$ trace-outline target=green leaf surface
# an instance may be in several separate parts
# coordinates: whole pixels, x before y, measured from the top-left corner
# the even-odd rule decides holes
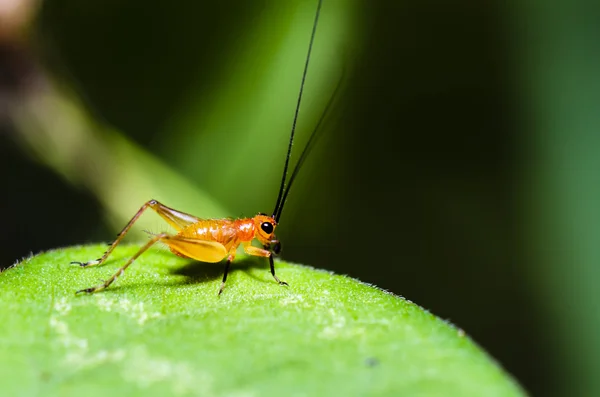
[[[217,297],[223,265],[209,265],[183,259],[159,249],[146,252],[111,288],[93,295],[74,295],[75,291],[96,284],[116,271],[117,266],[137,250],[137,246],[119,247],[106,265],[83,269],[69,263],[97,258],[106,247],[96,245],[61,249],[29,258],[0,274],[0,366],[2,395],[11,396],[223,396],[520,396],[525,394],[516,383],[460,330],[406,300],[350,278],[303,266],[277,262],[278,276],[290,283],[289,287],[279,286],[272,278],[265,262],[254,258],[241,258],[234,263],[225,291]]]

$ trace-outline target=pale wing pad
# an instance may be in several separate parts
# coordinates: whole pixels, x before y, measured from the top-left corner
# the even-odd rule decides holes
[[[160,239],[160,241],[168,245],[172,250],[181,255],[187,257],[203,262],[214,263],[219,262],[224,259],[227,254],[225,246],[218,242],[184,237],[176,236],[166,236]]]

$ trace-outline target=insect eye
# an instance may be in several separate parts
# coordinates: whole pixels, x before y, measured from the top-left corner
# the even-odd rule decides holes
[[[269,234],[273,233],[274,227],[272,223],[267,222],[263,222],[261,225],[261,229],[267,234]]]

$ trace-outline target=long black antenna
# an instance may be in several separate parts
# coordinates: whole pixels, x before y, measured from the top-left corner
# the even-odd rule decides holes
[[[342,73],[334,91],[331,96],[327,104],[306,145],[294,169],[283,194],[280,205],[275,211],[273,217],[278,223],[282,212],[284,204],[289,193],[293,182],[299,172],[300,169],[311,150],[320,136],[318,133],[329,111],[337,96],[337,94],[342,84],[344,73]]]
[[[286,157],[280,188],[274,211],[273,212],[273,218],[278,219],[280,214],[278,213],[283,205],[284,199],[284,192],[286,183],[287,172],[291,155],[297,120],[300,108],[307,73],[311,54],[317,27],[319,17],[322,4],[322,0],[319,0],[318,3],[314,21],[307,55],[301,82],[298,98],[291,130],[291,134]]]

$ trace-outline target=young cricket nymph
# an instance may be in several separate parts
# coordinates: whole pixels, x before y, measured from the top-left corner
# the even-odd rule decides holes
[[[281,246],[274,233],[279,221],[284,204],[293,182],[300,168],[315,142],[319,128],[339,88],[340,82],[334,92],[301,155],[287,184],[286,183],[287,173],[301,101],[321,7],[323,0],[319,0],[311,34],[289,141],[282,179],[274,211],[271,216],[261,213],[251,218],[235,219],[201,219],[189,214],[170,208],[155,200],[150,200],[144,204],[122,230],[106,252],[98,259],[86,262],[72,262],[85,268],[103,263],[146,209],[152,209],[177,231],[177,234],[161,233],[155,235],[130,258],[116,273],[99,285],[81,290],[76,293],[93,293],[104,289],[111,285],[140,255],[157,242],[165,243],[173,253],[184,258],[189,258],[202,262],[216,263],[226,259],[224,274],[218,294],[223,292],[230,265],[235,257],[237,248],[242,245],[245,252],[250,255],[269,258],[271,274],[280,285],[288,284],[276,277],[273,256],[279,254]],[[263,248],[252,246],[251,243],[256,238]]]

